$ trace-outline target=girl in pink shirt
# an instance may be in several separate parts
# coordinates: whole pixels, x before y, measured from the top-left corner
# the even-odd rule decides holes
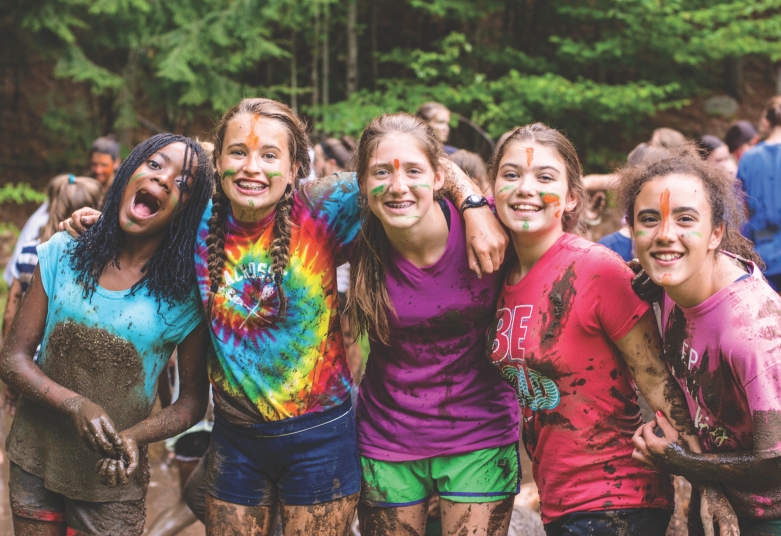
[[[517,129],[499,148],[491,165],[497,214],[509,230],[519,259],[510,269],[498,301],[496,317],[489,340],[490,358],[517,391],[523,418],[523,440],[533,463],[534,478],[540,490],[542,515],[547,535],[582,534],[664,535],[670,516],[672,490],[668,477],[643,467],[632,459],[632,433],[641,423],[635,381],[652,408],[666,414],[679,430],[685,431],[692,449],[699,450],[684,396],[661,359],[661,343],[652,311],[631,289],[632,272],[617,255],[576,235],[583,203],[582,173],[575,149],[561,133],[538,123]]]
[[[744,221],[742,199],[737,195],[733,179],[722,170],[700,160],[690,149],[684,148],[649,163],[623,170],[620,192],[629,223],[634,229],[639,260],[652,280],[663,287],[662,320],[665,361],[685,393],[688,406],[705,453],[695,453],[677,439],[677,433],[662,416],[638,430],[634,438],[637,459],[688,479],[720,482],[739,519],[741,535],[781,535],[781,300],[762,277],[759,257],[739,231]],[[652,433],[657,423],[664,432],[662,439]]]

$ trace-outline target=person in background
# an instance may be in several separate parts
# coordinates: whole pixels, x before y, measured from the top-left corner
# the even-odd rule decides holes
[[[724,141],[728,147],[729,151],[736,163],[740,162],[742,155],[759,141],[759,135],[755,127],[749,121],[741,120],[732,125],[725,134]]]
[[[635,257],[634,246],[633,240],[631,236],[631,231],[624,218],[622,221],[622,227],[617,231],[601,238],[598,243],[617,253],[624,261],[629,262]],[[665,152],[664,148],[657,146],[653,146],[646,143],[641,143],[630,152],[627,158],[627,165],[631,166],[640,164],[644,159]]]
[[[726,144],[716,136],[709,135],[705,135],[700,138],[697,148],[702,159],[719,167],[725,169],[733,178],[737,173],[737,166],[731,156],[728,148]]]
[[[653,131],[652,136],[649,142],[649,146],[664,148],[671,148],[685,143],[686,139],[684,135],[678,131],[668,128],[659,128]]]
[[[318,177],[322,177],[330,175],[337,172],[342,172],[347,170],[356,147],[355,140],[348,136],[343,136],[339,138],[330,137],[314,145],[314,165]]]
[[[120,164],[119,151],[119,145],[114,137],[110,135],[98,138],[93,142],[88,154],[88,158],[90,171],[89,176],[99,181],[105,192],[113,181],[114,175]],[[22,229],[11,257],[3,273],[3,278],[10,287],[15,279],[20,278],[16,268],[16,262],[21,252],[22,246],[37,238],[40,230],[49,221],[49,202],[46,201],[32,214],[25,224]],[[50,197],[48,191],[46,197]]]
[[[741,157],[738,167],[738,178],[746,194],[749,220],[748,232],[754,240],[756,250],[766,265],[765,276],[772,287],[778,292],[781,288],[781,185],[778,184],[781,179],[781,96],[776,96],[769,101],[764,114],[770,130],[766,140],[748,149]]]
[[[431,101],[423,104],[416,110],[415,115],[427,122],[434,131],[439,141],[443,144],[443,149],[447,155],[454,153],[459,149],[446,145],[450,132],[451,111],[441,103]]]
[[[465,150],[458,150],[447,157],[463,170],[472,180],[481,191],[482,195],[488,197],[492,197],[493,193],[492,186],[487,178],[487,172],[485,163],[481,157],[476,153]]]

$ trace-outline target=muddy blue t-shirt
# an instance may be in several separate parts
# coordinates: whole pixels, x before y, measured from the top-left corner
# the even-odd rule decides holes
[[[148,295],[144,286],[132,295],[129,290],[110,291],[98,286],[92,296],[84,298],[84,287],[76,282],[77,274],[72,270],[70,252],[76,241],[62,231],[37,248],[42,285],[48,297],[48,310],[39,366],[51,379],[101,405],[112,419],[118,432],[147,418],[155,401],[159,374],[175,348],[203,320],[196,287],[187,301],[167,303]],[[129,485],[109,488],[101,484],[93,468],[101,456],[91,450],[78,436],[69,419],[60,413],[23,399],[20,404],[8,441],[9,458],[26,471],[44,479],[46,488],[77,500],[101,502],[142,499],[145,494],[148,472],[145,456],[142,465]]]

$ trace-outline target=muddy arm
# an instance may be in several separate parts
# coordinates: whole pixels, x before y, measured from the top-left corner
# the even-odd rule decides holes
[[[748,486],[752,489],[762,489],[781,483],[781,454],[773,457],[762,456],[753,451],[741,451],[725,453],[698,453],[677,442],[676,432],[665,419],[657,417],[656,422],[647,424],[643,427],[642,446],[645,453],[653,462],[655,466],[662,468],[671,473],[683,476],[691,480],[720,482],[726,485]],[[753,412],[754,437],[771,434],[776,437],[781,436],[781,427],[765,414],[769,412]],[[651,424],[658,424],[665,436],[659,439],[649,428]]]
[[[120,433],[123,447],[119,450],[124,460],[105,458],[96,468],[101,474],[105,483],[111,486],[127,483],[139,465],[139,446],[144,445],[172,437],[188,429],[200,420],[206,412],[208,401],[208,382],[206,364],[206,353],[211,343],[205,322],[201,322],[185,339],[177,348],[180,383],[180,395],[175,403]]]
[[[660,411],[669,418],[675,429],[681,433],[690,449],[697,452],[702,452],[684,394],[662,360],[663,350],[653,310],[649,309],[626,336],[616,343],[632,373],[638,388],[649,404],[656,412]]]
[[[70,417],[80,437],[87,442],[94,451],[111,454],[120,441],[114,429],[112,421],[101,407],[75,392],[51,380],[33,361],[33,356],[39,343],[43,337],[48,309],[48,298],[41,282],[39,267],[36,267],[28,289],[20,305],[0,354],[0,377],[3,381],[25,397]]]
[[[486,206],[465,210],[463,215],[466,231],[469,268],[481,277],[483,273],[492,273],[499,270],[504,259],[505,251],[509,243],[509,239],[497,217],[493,214],[490,207]],[[443,187],[443,193],[459,209],[466,198],[471,194],[482,195],[481,191],[468,176],[456,165],[444,157],[440,162],[445,170],[445,183]]]

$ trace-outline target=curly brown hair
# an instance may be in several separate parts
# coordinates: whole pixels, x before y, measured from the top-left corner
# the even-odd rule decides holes
[[[723,169],[701,159],[694,144],[689,143],[645,159],[638,164],[618,170],[620,180],[617,192],[619,207],[625,215],[630,226],[634,226],[634,212],[636,199],[645,184],[654,179],[674,174],[694,176],[701,181],[705,189],[711,209],[711,221],[714,228],[723,223],[725,227],[721,242],[716,251],[724,250],[754,262],[762,268],[763,263],[748,239],[741,235],[740,231],[746,220],[744,208],[744,195],[736,180]]]

